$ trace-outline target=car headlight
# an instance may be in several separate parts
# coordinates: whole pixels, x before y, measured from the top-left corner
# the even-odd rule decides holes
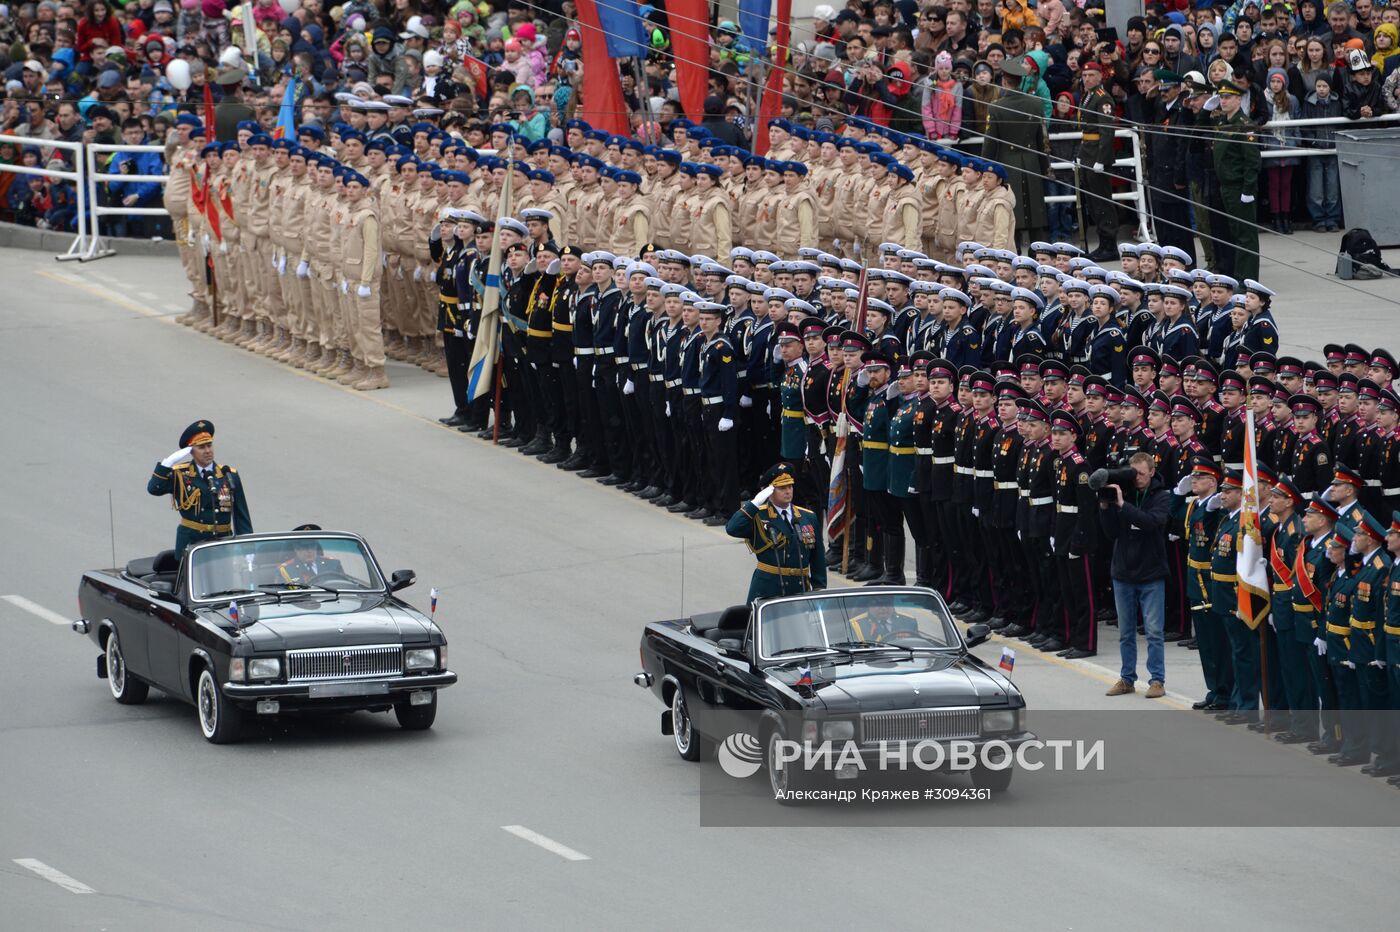
[[[406,651],[404,657],[404,667],[406,671],[425,670],[434,669],[437,665],[437,652],[435,648],[425,648],[423,649],[411,649]]]
[[[825,722],[822,727],[823,739],[837,741],[845,741],[854,739],[854,723],[849,720],[834,720]]]
[[[1018,730],[1018,710],[1006,709],[1002,710],[983,711],[982,716],[982,729],[984,733],[1005,732],[1010,732]]]
[[[446,671],[448,667],[448,648],[445,644],[438,648],[439,654],[439,668]]]
[[[244,682],[245,678],[246,662],[244,658],[236,657],[230,659],[229,678],[229,682]]]
[[[274,679],[280,675],[280,658],[252,658],[247,661],[247,671],[249,680]]]

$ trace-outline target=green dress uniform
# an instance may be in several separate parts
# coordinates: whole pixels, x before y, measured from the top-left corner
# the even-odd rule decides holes
[[[1253,714],[1258,708],[1260,684],[1259,646],[1257,634],[1240,618],[1236,609],[1238,599],[1237,554],[1240,547],[1240,511],[1220,519],[1213,543],[1211,578],[1211,597],[1212,613],[1224,629],[1229,643],[1229,660],[1234,676],[1234,688],[1228,701],[1230,708],[1237,712]]]
[[[1349,666],[1352,635],[1350,621],[1352,608],[1351,603],[1356,590],[1357,574],[1344,565],[1335,569],[1328,585],[1326,605],[1326,657],[1335,687],[1343,740],[1341,751],[1343,756],[1362,756],[1366,747],[1364,735],[1360,727],[1359,714],[1361,707],[1357,670]]]
[[[789,505],[792,517],[789,521],[771,502],[759,506],[748,500],[727,521],[726,534],[744,540],[757,561],[747,596],[749,602],[826,588],[827,582],[825,552],[821,529],[813,512],[795,505]],[[774,484],[774,476],[786,476],[786,482],[778,478],[778,484],[793,484],[793,467],[783,462],[763,476],[765,486]]]
[[[1229,659],[1229,644],[1225,634],[1224,621],[1212,608],[1212,563],[1216,532],[1222,515],[1220,511],[1207,511],[1201,499],[1191,498],[1185,506],[1185,525],[1187,539],[1186,580],[1187,596],[1207,693],[1204,700],[1210,706],[1227,705],[1234,688],[1233,668]]]
[[[1301,518],[1295,513],[1286,520],[1274,525],[1267,545],[1271,579],[1271,615],[1286,708],[1292,711],[1288,721],[1288,731],[1298,735],[1314,729],[1317,698],[1306,654],[1313,652],[1310,619],[1305,615],[1295,615],[1293,604],[1294,578],[1297,552],[1305,537]],[[1307,641],[1303,640],[1297,633],[1298,625],[1307,629]]]
[[[1228,217],[1230,239],[1235,248],[1234,278],[1259,278],[1259,235],[1255,225],[1257,204],[1253,199],[1257,192],[1261,161],[1257,129],[1241,109],[1232,116],[1222,118],[1218,124],[1218,133],[1213,146],[1213,158],[1220,189],[1223,208]],[[1249,203],[1242,202],[1242,197],[1251,198]]]
[[[1292,578],[1292,609],[1295,635],[1304,651],[1312,681],[1314,694],[1318,697],[1321,710],[1321,733],[1329,742],[1335,735],[1337,701],[1326,657],[1318,654],[1312,641],[1326,638],[1326,622],[1327,576],[1332,567],[1326,556],[1325,534],[1315,542],[1305,537],[1300,540],[1295,551]],[[1319,727],[1317,720],[1311,719],[1304,731],[1309,738],[1317,738]]]
[[[1394,735],[1389,725],[1390,696],[1387,671],[1374,662],[1383,660],[1376,629],[1383,627],[1386,616],[1386,596],[1393,563],[1383,547],[1379,547],[1357,565],[1349,626],[1351,630],[1349,658],[1354,666],[1362,711],[1361,731],[1365,742],[1360,748],[1362,753],[1375,754],[1384,761],[1394,757]]]
[[[174,545],[177,558],[192,544],[221,537],[253,532],[242,480],[234,467],[215,463],[202,472],[191,461],[170,467],[157,464],[148,483],[148,493],[155,496],[171,495],[173,506],[181,514]]]
[[[1382,636],[1377,638],[1377,650],[1379,659],[1386,664],[1385,669],[1389,677],[1388,686],[1393,708],[1400,708],[1400,561],[1393,561],[1388,579],[1388,590]],[[1393,763],[1400,759],[1400,747],[1396,743],[1395,725],[1391,723],[1389,737],[1391,742],[1390,755],[1379,759],[1376,763]]]
[[[176,536],[175,552],[178,559],[191,544],[235,534],[244,534],[253,532],[245,492],[241,478],[233,467],[212,462],[202,470],[192,460],[166,465],[177,456],[173,456],[157,464],[148,483],[148,493],[154,496],[171,495],[173,507],[181,514]],[[214,425],[205,419],[190,424],[180,435],[181,454],[192,448],[213,443]]]
[[[796,464],[807,460],[807,429],[803,395],[806,366],[801,359],[787,366],[779,385],[780,415],[780,454],[783,459]]]
[[[900,401],[898,408],[889,419],[888,429],[887,490],[890,495],[900,499],[911,498],[918,493],[917,475],[918,451],[916,432],[922,425],[924,416],[920,399],[916,397]]]

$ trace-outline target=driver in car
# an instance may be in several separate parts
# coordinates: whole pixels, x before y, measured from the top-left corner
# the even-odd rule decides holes
[[[341,560],[325,558],[318,541],[311,539],[297,540],[293,545],[293,558],[278,565],[278,573],[282,581],[293,586],[310,586],[318,575],[326,573],[344,574]],[[302,525],[294,530],[322,530],[318,525]]]
[[[881,642],[900,634],[918,634],[919,627],[916,618],[897,612],[892,601],[882,599],[872,603],[866,612],[852,617],[849,621],[853,641]]]

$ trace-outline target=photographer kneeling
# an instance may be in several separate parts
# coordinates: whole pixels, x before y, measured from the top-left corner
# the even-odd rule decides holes
[[[1163,631],[1166,580],[1169,574],[1166,533],[1171,497],[1157,476],[1154,457],[1138,452],[1129,460],[1131,469],[1112,470],[1095,485],[1100,485],[1100,520],[1106,536],[1113,544],[1111,574],[1119,622],[1121,663],[1120,680],[1106,692],[1110,696],[1134,693],[1137,676],[1137,626],[1140,618],[1147,637],[1147,667],[1150,683],[1146,698],[1164,697],[1165,665]],[[1132,494],[1125,494],[1123,487],[1131,482]]]

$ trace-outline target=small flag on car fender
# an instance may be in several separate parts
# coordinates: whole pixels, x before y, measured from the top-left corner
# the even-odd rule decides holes
[[[810,663],[803,666],[799,671],[799,675],[795,685],[801,686],[809,686],[813,685],[813,681]]]
[[[999,668],[1009,674],[1012,672],[1015,662],[1015,650],[1010,647],[1003,647],[999,664]]]
[[[228,617],[236,626],[239,621],[239,609],[237,601],[232,601],[228,610]]]
[[[430,591],[430,615],[435,615],[438,598],[438,589],[433,587]]]

